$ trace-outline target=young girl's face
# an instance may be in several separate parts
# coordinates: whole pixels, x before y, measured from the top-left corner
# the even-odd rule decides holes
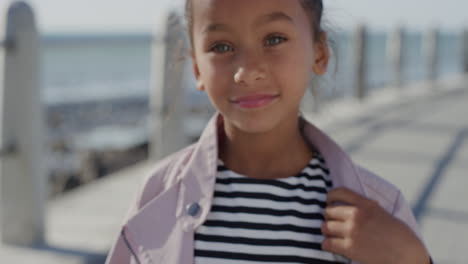
[[[198,89],[206,91],[211,101],[229,125],[248,133],[260,133],[267,132],[292,118],[297,118],[300,103],[312,73],[323,74],[326,70],[328,59],[328,50],[324,33],[321,40],[314,40],[310,18],[298,0],[193,0],[193,45],[194,69]]]

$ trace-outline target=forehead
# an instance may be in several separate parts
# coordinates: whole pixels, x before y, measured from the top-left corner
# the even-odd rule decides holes
[[[264,22],[279,20],[288,20],[288,17],[291,18],[292,22],[296,22],[307,17],[303,8],[299,0],[192,0],[194,21],[195,22],[194,26],[200,28],[206,27],[212,24],[235,25],[259,23],[263,18]],[[281,14],[287,15],[283,17]]]

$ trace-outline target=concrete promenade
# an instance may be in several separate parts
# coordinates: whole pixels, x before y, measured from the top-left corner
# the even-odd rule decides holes
[[[367,111],[359,112],[356,117],[329,125],[326,129],[356,161],[399,187],[411,204],[427,245],[436,262],[440,264],[468,264],[468,97],[468,80],[463,84],[456,82],[451,83],[451,89],[422,96],[417,99],[403,99],[400,103],[383,106],[370,107]]]
[[[354,160],[398,186],[403,192],[412,205],[421,225],[423,236],[437,264],[468,264],[468,87],[468,79],[460,78],[441,82],[442,87],[434,87],[434,92],[427,92],[430,88],[425,85],[415,86],[401,94],[393,92],[382,92],[368,103],[357,108],[356,101],[334,107],[329,105],[323,116],[317,118],[317,124],[329,133],[350,153]],[[0,246],[0,263],[63,263],[103,263],[106,254],[119,229],[121,221],[140,184],[141,180],[151,169],[151,164],[146,162],[100,180],[94,183],[49,202],[47,216],[47,244],[33,248],[21,248],[9,246]]]

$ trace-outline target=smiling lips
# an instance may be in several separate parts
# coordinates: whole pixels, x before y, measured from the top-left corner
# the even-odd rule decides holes
[[[235,104],[242,108],[252,109],[255,108],[259,108],[267,105],[271,103],[276,99],[280,96],[279,95],[261,94],[256,94],[254,95],[244,96],[236,98],[230,101]]]

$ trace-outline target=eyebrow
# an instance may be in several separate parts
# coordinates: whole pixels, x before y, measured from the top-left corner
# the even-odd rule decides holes
[[[261,25],[273,22],[280,21],[285,21],[290,23],[294,23],[294,21],[290,16],[283,12],[279,11],[275,12],[274,12],[261,17],[257,20],[255,24],[257,25]]]
[[[211,24],[206,27],[205,28],[203,31],[204,34],[211,33],[209,32],[224,31],[229,31],[229,27],[227,25],[223,24],[215,23],[216,24]]]
[[[294,20],[289,16],[283,12],[279,11],[278,11],[263,16],[257,19],[255,23],[253,23],[257,26],[260,26],[266,24],[278,21],[285,21],[294,24]],[[203,33],[207,33],[219,31],[229,31],[230,27],[227,25],[219,23],[212,23],[214,24],[210,24],[203,29]]]

